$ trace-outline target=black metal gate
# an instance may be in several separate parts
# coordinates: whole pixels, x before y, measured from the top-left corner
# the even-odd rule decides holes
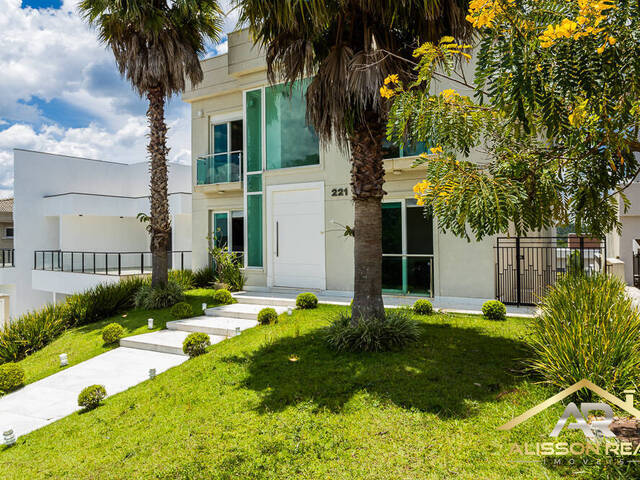
[[[573,271],[583,271],[588,273],[599,272],[606,269],[606,244],[605,240],[571,235],[567,237],[527,237],[497,238],[496,249],[496,298],[506,304],[527,305],[535,305],[544,295],[547,287],[554,284],[560,275]]]
[[[634,252],[633,255],[633,279],[634,287],[639,288],[640,288],[640,252]]]

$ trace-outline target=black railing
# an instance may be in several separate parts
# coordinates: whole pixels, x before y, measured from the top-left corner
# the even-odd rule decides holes
[[[0,268],[15,267],[15,249],[6,249],[2,248],[4,249],[0,249]]]
[[[588,274],[606,271],[606,243],[604,239],[581,237],[571,235],[566,237],[524,237],[496,238],[496,269],[495,273],[496,289],[496,297],[504,303],[520,305],[536,305],[546,293],[548,287],[555,284],[560,275],[580,271]]]
[[[34,270],[54,271],[108,275],[131,275],[152,273],[152,259],[151,252],[95,252],[51,250],[39,250],[34,252]],[[191,267],[191,251],[170,251],[169,256],[169,269],[182,269]]]

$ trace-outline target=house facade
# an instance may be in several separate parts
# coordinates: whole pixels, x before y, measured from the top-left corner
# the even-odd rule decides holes
[[[15,235],[15,266],[0,269],[0,296],[6,291],[9,298],[9,313],[13,316],[49,303],[62,301],[67,295],[81,292],[102,283],[114,282],[127,276],[151,273],[150,239],[145,225],[136,218],[139,213],[149,214],[149,167],[147,162],[128,164],[22,150],[14,150]],[[170,263],[173,269],[191,268],[191,169],[189,165],[170,163],[168,188],[172,227]]]
[[[184,93],[183,100],[191,104],[192,122],[192,243],[194,268],[210,263],[209,247],[212,240],[242,256],[248,289],[289,288],[349,293],[353,291],[353,238],[345,235],[345,226],[352,226],[354,211],[351,197],[349,154],[333,144],[321,144],[314,132],[305,122],[305,81],[299,82],[291,88],[284,85],[270,85],[267,79],[264,52],[253,44],[246,29],[229,34],[228,53],[202,61],[205,81]],[[417,154],[429,149],[427,144],[400,149],[388,144],[385,149],[386,190],[383,206],[383,287],[386,293],[450,297],[495,298],[495,237],[472,243],[438,230],[437,221],[425,215],[413,197],[413,184],[422,179],[423,171],[412,166]]]

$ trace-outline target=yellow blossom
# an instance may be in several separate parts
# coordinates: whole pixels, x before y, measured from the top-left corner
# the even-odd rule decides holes
[[[441,146],[435,146],[437,147],[430,148],[431,153],[434,154],[438,154],[443,152],[443,150]]]
[[[390,99],[391,98],[395,95],[395,91],[394,90],[389,88],[385,85],[383,85],[380,89],[380,94],[382,97]]]

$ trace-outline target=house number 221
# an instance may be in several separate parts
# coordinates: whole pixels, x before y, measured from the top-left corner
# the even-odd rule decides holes
[[[348,196],[348,189],[346,188],[333,188],[331,191],[331,196],[334,197],[344,196]]]

